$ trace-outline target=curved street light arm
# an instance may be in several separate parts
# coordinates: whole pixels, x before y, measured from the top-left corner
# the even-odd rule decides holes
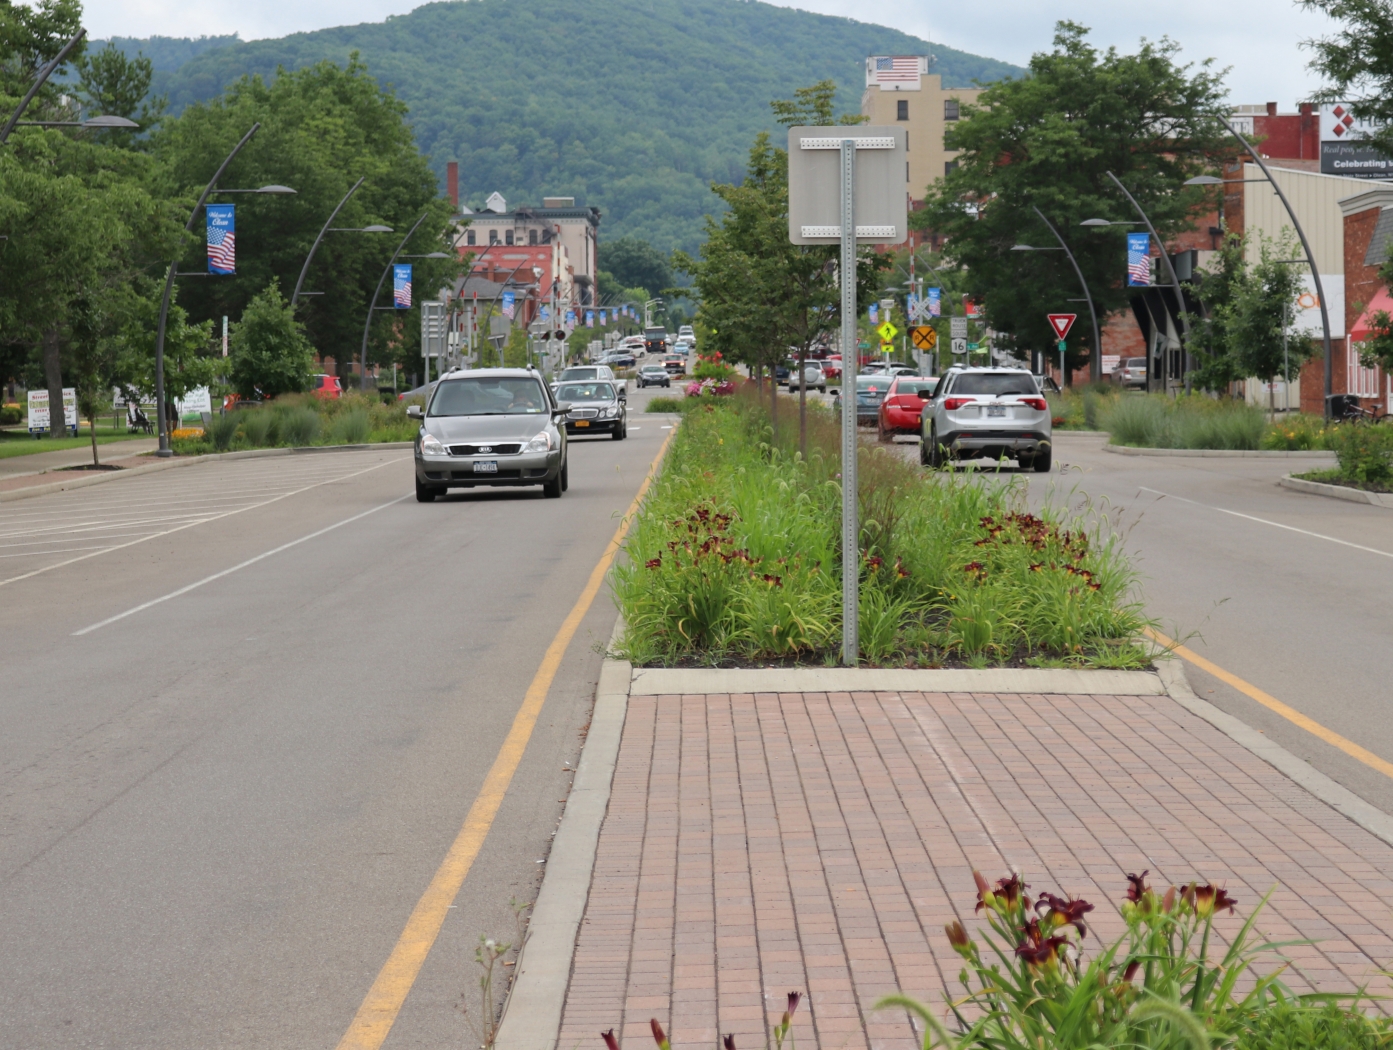
[[[167,326],[167,319],[178,262],[177,258],[169,264],[158,321],[155,350],[155,375],[159,446],[157,455],[161,457],[171,456],[165,407],[164,384],[164,343]],[[199,211],[232,161],[262,125],[256,121],[224,160],[204,190],[193,209],[185,226],[185,232],[191,232]]]
[[[34,83],[0,132],[0,144],[4,144],[18,121],[35,96],[52,74],[65,60],[70,52],[82,41],[86,34],[86,29],[80,29],[76,35],[68,41],[55,57],[41,69],[37,75]]]
[[[1238,140],[1259,167],[1281,201],[1300,240],[1313,276],[1317,298],[1320,304],[1323,332],[1324,364],[1324,416],[1329,419],[1329,398],[1333,392],[1333,356],[1331,330],[1328,309],[1319,272],[1307,238],[1285,194],[1258,153],[1227,119],[1215,116],[1218,121]]]
[[[1037,207],[1032,205],[1033,210],[1052,232],[1071,263],[1083,289],[1090,312],[1094,337],[1094,351],[1090,363],[1090,377],[1092,382],[1099,382],[1101,378],[1101,340],[1095,306],[1089,289],[1073,254],[1058,231]]]
[[[319,232],[307,256],[298,278],[292,295],[291,304],[293,310],[297,302],[310,265],[323,238],[341,209],[361,185],[365,182],[365,177],[360,177],[344,196],[332,212]]]
[[[366,390],[367,368],[367,346],[371,322],[380,290],[394,263],[418,228],[430,212],[426,210],[418,219],[395,249],[384,270],[375,289],[365,321],[361,347],[361,366],[360,389]]]

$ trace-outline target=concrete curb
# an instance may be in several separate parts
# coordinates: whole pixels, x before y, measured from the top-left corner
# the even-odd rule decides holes
[[[1299,492],[1364,504],[1393,509],[1393,494],[1371,492],[1350,487],[1317,482],[1286,475],[1278,481],[1280,486]]]
[[[1189,686],[1181,660],[1173,658],[1157,658],[1154,665],[1170,697],[1187,710],[1213,725],[1236,743],[1248,750],[1314,796],[1386,843],[1393,845],[1393,817],[1343,787],[1254,728],[1198,697]]]
[[[244,450],[237,452],[207,454],[189,458],[171,457],[117,471],[102,472],[91,476],[76,474],[69,480],[29,486],[0,492],[0,503],[80,488],[133,476],[210,461],[259,458],[284,455],[382,449],[401,449],[414,447],[414,442],[386,442],[373,444]]]
[[[1103,444],[1104,451],[1127,456],[1162,456],[1211,458],[1334,458],[1334,452],[1322,450],[1230,450],[1141,448],[1109,444]]]
[[[1159,677],[1151,671],[1089,670],[1044,668],[946,669],[926,670],[834,667],[822,668],[795,667],[754,669],[687,669],[641,668],[633,670],[629,695],[882,691],[1044,694],[1165,695],[1165,688]]]
[[[632,668],[629,662],[606,658],[602,664],[590,726],[563,816],[550,853],[543,882],[531,915],[524,947],[517,960],[516,973],[494,1045],[495,1050],[551,1050],[557,1043],[579,929],[586,905],[597,852],[600,829],[606,813],[626,714]],[[611,636],[611,647],[622,632],[622,617]]]

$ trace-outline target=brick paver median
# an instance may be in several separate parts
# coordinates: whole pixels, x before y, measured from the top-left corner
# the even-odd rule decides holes
[[[881,995],[899,990],[938,1005],[961,965],[944,938],[943,925],[956,918],[975,930],[973,868],[993,879],[1014,868],[1038,891],[1060,889],[1098,904],[1091,925],[1105,943],[1124,929],[1114,907],[1126,889],[1124,873],[1150,869],[1153,886],[1209,879],[1226,885],[1244,915],[1275,885],[1257,928],[1272,939],[1309,938],[1319,943],[1287,949],[1289,983],[1299,988],[1388,990],[1377,972],[1393,960],[1393,848],[1343,817],[1166,696],[1050,696],[890,693],[632,696],[558,1040],[558,1050],[601,1046],[598,1033],[613,1026],[633,1048],[651,1045],[650,1016],[666,1025],[675,1050],[715,1046],[719,1034],[733,1033],[739,1050],[764,1048],[791,989],[809,993],[793,1025],[798,1048],[912,1050],[922,1045],[902,1013],[869,1009]],[[1237,929],[1237,918],[1216,923],[1216,930]]]

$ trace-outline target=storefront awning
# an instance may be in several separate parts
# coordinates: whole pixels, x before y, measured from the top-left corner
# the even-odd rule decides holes
[[[1351,328],[1349,338],[1352,343],[1365,341],[1374,334],[1375,327],[1372,318],[1381,311],[1393,318],[1393,298],[1387,286],[1382,286]]]

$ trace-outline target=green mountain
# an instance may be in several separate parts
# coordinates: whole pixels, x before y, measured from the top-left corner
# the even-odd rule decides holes
[[[342,63],[356,49],[374,74],[408,103],[419,145],[441,177],[449,160],[459,161],[461,201],[477,209],[492,191],[500,191],[511,204],[539,204],[543,195],[564,195],[603,210],[602,238],[640,236],[662,249],[695,248],[702,238],[702,218],[720,206],[707,184],[738,179],[752,138],[760,130],[778,131],[767,103],[823,78],[836,79],[844,111],[859,111],[865,55],[931,53],[946,85],[962,86],[1021,74],[1019,67],[945,48],[885,27],[744,0],[460,0],[429,4],[387,21],[211,47],[157,79],[156,89],[168,92],[172,110],[212,97],[244,73],[273,76],[278,66],[293,69],[324,59]],[[154,42],[121,39],[119,45],[132,53]],[[166,37],[158,43],[161,60],[178,51]]]

